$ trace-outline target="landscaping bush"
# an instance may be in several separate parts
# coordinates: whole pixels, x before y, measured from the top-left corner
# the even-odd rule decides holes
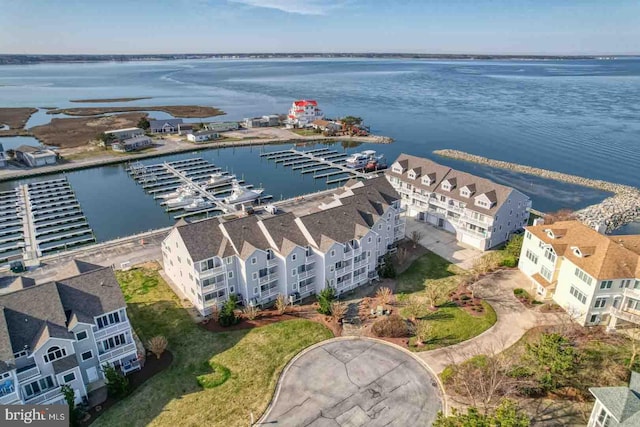
[[[383,278],[395,278],[397,274],[390,255],[387,253],[384,257],[384,264],[379,270],[379,276]]]
[[[511,268],[517,267],[518,263],[518,259],[510,255],[508,255],[502,260],[500,265],[504,267]]]
[[[245,317],[249,320],[254,320],[256,319],[258,315],[260,310],[258,307],[252,306],[248,306],[244,308],[243,313]]]
[[[237,298],[235,295],[231,295],[227,301],[224,304],[219,314],[219,324],[224,327],[227,327],[236,324],[240,321],[240,318],[236,315],[235,310],[237,306]]]
[[[404,319],[395,313],[386,318],[379,320],[372,325],[372,332],[379,337],[387,337],[391,338],[406,337],[408,334],[408,327]]]
[[[286,312],[288,305],[287,299],[285,295],[279,294],[277,298],[276,297],[275,307],[278,314],[282,315]]]
[[[343,318],[347,311],[347,307],[346,303],[338,301],[333,301],[331,304],[331,314],[333,318],[336,322],[338,322]]]
[[[229,378],[231,373],[229,369],[224,366],[214,362],[208,362],[210,363],[205,363],[206,367],[210,367],[213,371],[210,373],[197,376],[197,381],[199,385],[203,388],[207,389],[214,388],[223,384]]]
[[[331,315],[331,304],[336,298],[335,289],[329,286],[328,286],[319,293],[318,297],[318,301],[319,305],[318,312],[325,315]]]
[[[121,398],[127,396],[130,392],[131,388],[128,379],[117,369],[111,365],[105,364],[102,368],[104,374],[108,392],[109,396],[116,398]]]
[[[168,345],[167,339],[163,335],[159,335],[152,338],[147,342],[147,346],[150,351],[159,359],[166,349]]]

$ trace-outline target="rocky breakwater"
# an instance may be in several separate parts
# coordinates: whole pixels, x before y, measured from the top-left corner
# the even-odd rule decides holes
[[[634,187],[557,172],[483,157],[456,150],[445,149],[433,151],[439,156],[481,164],[493,167],[541,177],[597,189],[613,193],[613,195],[598,203],[575,212],[577,218],[587,225],[597,228],[604,226],[608,233],[626,224],[640,220],[640,190]]]

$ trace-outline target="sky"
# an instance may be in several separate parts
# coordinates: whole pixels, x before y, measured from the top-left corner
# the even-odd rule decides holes
[[[357,52],[505,54],[564,54],[571,55],[640,54],[640,0],[0,0],[0,54],[111,54],[178,53]]]

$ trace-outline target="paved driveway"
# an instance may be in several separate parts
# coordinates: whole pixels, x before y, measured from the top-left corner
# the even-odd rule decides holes
[[[325,342],[295,358],[282,374],[273,404],[258,425],[303,426],[315,427],[322,426],[354,427],[359,426],[430,426],[442,406],[440,391],[434,377],[410,354],[384,343],[368,339],[339,339]]]

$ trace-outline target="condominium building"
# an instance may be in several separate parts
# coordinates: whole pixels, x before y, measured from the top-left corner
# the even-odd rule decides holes
[[[406,206],[408,215],[421,221],[455,234],[459,242],[481,250],[486,250],[506,242],[514,232],[522,229],[528,222],[531,203],[529,197],[514,189],[467,173],[458,171],[424,158],[401,154],[386,172],[387,179],[400,194],[403,206]]]
[[[0,294],[0,404],[48,404],[65,403],[61,389],[62,385],[69,385],[75,392],[77,403],[87,397],[88,391],[104,385],[102,366],[108,364],[119,367],[125,374],[139,368],[138,353],[127,314],[124,298],[112,269],[75,261],[68,267],[69,277],[52,282],[37,285],[31,280],[18,279],[7,293]]]
[[[312,212],[300,215],[289,212],[261,217],[256,215],[225,221],[213,218],[191,223],[179,222],[162,243],[164,268],[167,276],[204,316],[210,314],[214,306],[219,306],[234,293],[243,304],[259,306],[272,303],[280,293],[294,302],[319,292],[327,286],[335,288],[338,294],[370,282],[377,277],[376,270],[383,257],[404,235],[404,221],[397,193],[383,177],[362,181],[352,180],[334,194],[312,208]]]
[[[621,387],[595,387],[588,389],[596,399],[587,427],[636,427],[640,425],[640,373],[632,372],[629,385]]]
[[[305,127],[310,125],[314,121],[318,119],[323,119],[324,115],[318,105],[317,101],[313,100],[297,100],[293,102],[288,114],[286,123],[287,127]]]
[[[640,324],[640,235],[606,236],[577,221],[564,221],[546,225],[534,225],[526,228],[519,264],[519,268],[531,278],[531,292],[540,299],[552,299],[566,310],[578,322],[583,325],[607,325],[609,329],[615,329],[619,322]]]

